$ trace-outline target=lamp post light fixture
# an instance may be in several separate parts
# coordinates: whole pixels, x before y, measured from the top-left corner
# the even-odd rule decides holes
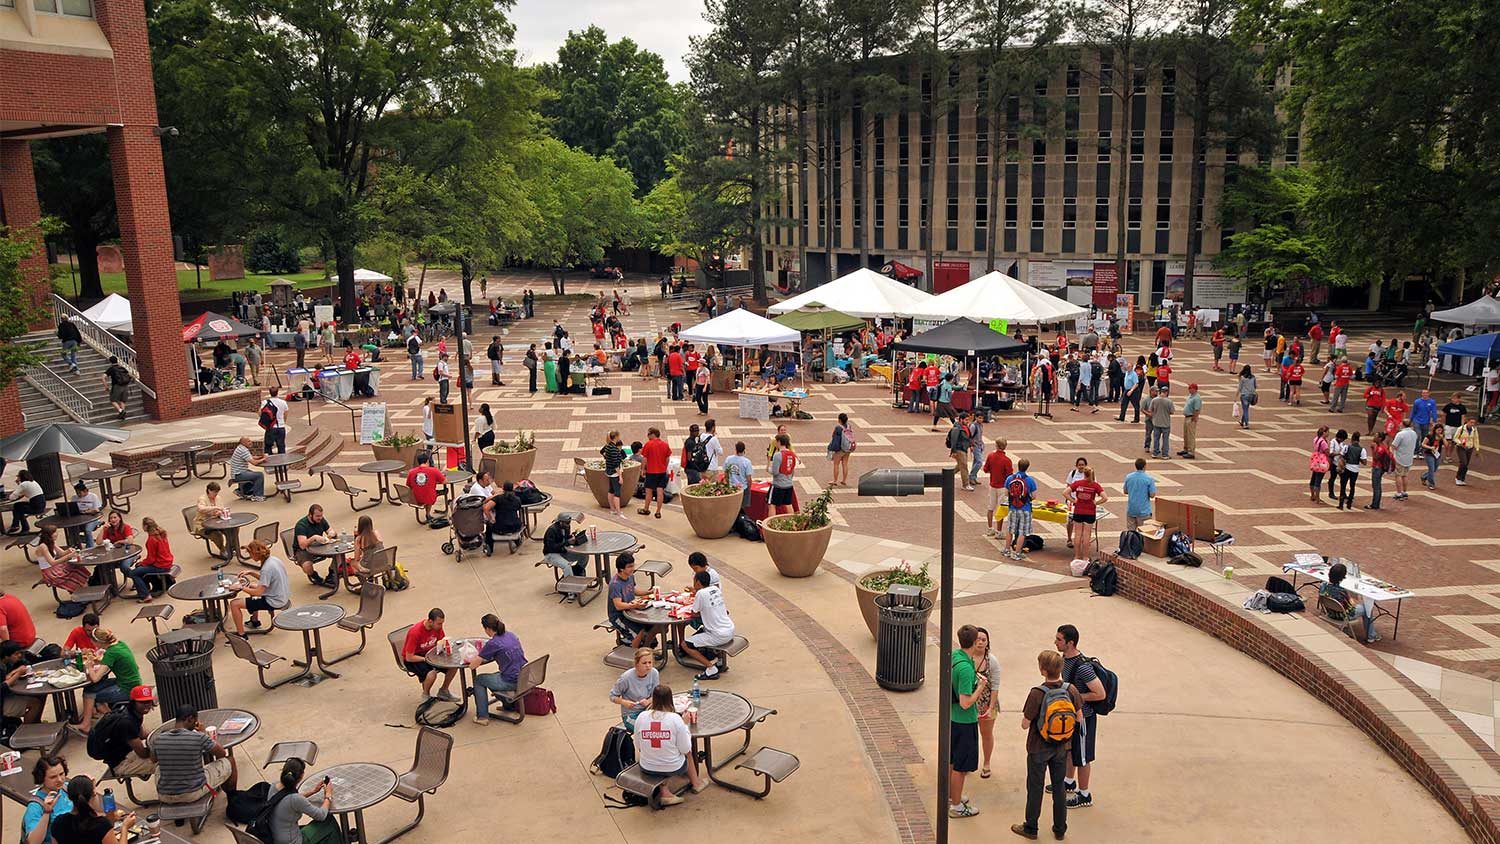
[[[857,489],[860,497],[924,495],[927,488],[941,489],[941,534],[939,616],[938,755],[936,842],[944,844],[948,841],[949,776],[951,769],[951,710],[948,704],[952,697],[951,666],[953,635],[953,606],[955,469],[950,467],[938,471],[886,468],[872,470],[860,476]]]

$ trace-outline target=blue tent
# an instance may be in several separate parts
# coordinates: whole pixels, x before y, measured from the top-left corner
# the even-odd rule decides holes
[[[1437,350],[1439,354],[1461,357],[1470,357],[1488,359],[1500,358],[1500,333],[1490,333],[1486,334],[1469,336],[1453,342],[1440,345]]]

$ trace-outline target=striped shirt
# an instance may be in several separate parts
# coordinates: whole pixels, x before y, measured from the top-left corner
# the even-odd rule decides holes
[[[151,750],[158,762],[158,793],[172,795],[188,793],[207,784],[204,768],[204,756],[214,750],[215,744],[205,733],[176,727],[158,735],[151,743]]]
[[[236,447],[231,456],[229,465],[231,479],[249,471],[249,464],[252,457],[250,450],[245,445],[241,444]]]

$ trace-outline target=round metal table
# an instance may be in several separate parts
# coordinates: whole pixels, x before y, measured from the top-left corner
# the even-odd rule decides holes
[[[756,709],[748,700],[739,694],[714,689],[702,691],[696,721],[689,724],[692,739],[703,743],[703,763],[710,779],[720,786],[754,796],[759,793],[729,781],[717,779],[716,772],[744,753],[749,744]],[[713,757],[712,738],[738,731],[746,730],[745,739],[740,748],[716,764]],[[691,694],[674,694],[674,705],[681,710],[690,707]]]
[[[258,514],[246,512],[232,512],[228,517],[204,519],[203,530],[219,532],[225,535],[224,541],[225,555],[222,562],[227,563],[230,556],[244,563],[248,559],[244,554],[239,541],[239,528],[258,522],[259,518]],[[214,566],[216,568],[222,567],[222,563]]]
[[[666,628],[667,635],[663,637],[658,657],[664,666],[670,656],[680,651],[682,643],[685,638],[684,629],[688,622],[696,620],[696,615],[685,618],[670,618],[668,608],[647,607],[642,609],[625,610],[622,615],[629,621],[652,628]],[[668,639],[672,645],[668,649]]]
[[[424,658],[427,663],[436,668],[447,670],[456,669],[459,673],[460,687],[461,693],[467,695],[471,686],[467,683],[468,671],[468,663],[458,657],[457,652],[463,643],[472,643],[476,649],[481,648],[486,640],[480,637],[450,638],[453,649],[453,653],[439,655],[429,652]]]
[[[232,581],[227,580],[221,584],[219,574],[207,574],[180,580],[169,588],[168,595],[175,599],[201,602],[210,621],[216,624],[216,630],[222,630],[228,602],[234,597],[238,590],[226,588]]]
[[[306,777],[300,785],[304,791],[328,778],[333,787],[330,812],[339,816],[339,823],[348,841],[351,824],[349,816],[353,815],[352,826],[357,828],[356,840],[361,844],[368,844],[368,833],[362,810],[380,803],[395,792],[398,775],[389,767],[376,763],[355,762],[336,765],[317,771]]]
[[[535,533],[539,525],[540,514],[551,505],[553,498],[550,493],[542,493],[544,500],[530,504],[522,504],[522,512],[526,518],[524,533],[527,539],[535,539]]]
[[[82,545],[81,535],[82,529],[95,522],[102,521],[106,516],[102,512],[76,515],[61,515],[53,514],[37,520],[34,524],[39,528],[53,527],[63,529],[66,534],[67,545],[77,547]]]
[[[403,461],[391,459],[369,461],[359,466],[358,471],[365,474],[373,474],[378,476],[378,494],[370,500],[378,501],[383,499],[394,504],[401,504],[400,500],[391,489],[389,478],[390,473],[404,470],[406,466]]]
[[[188,477],[197,477],[197,466],[196,455],[214,447],[214,443],[206,440],[196,440],[170,444],[162,448],[163,453],[179,457],[182,461]]]
[[[127,469],[116,467],[95,469],[85,473],[78,478],[83,481],[97,481],[99,488],[101,501],[107,506],[113,506],[113,479],[129,474]]]
[[[257,733],[262,721],[253,713],[247,710],[232,708],[215,708],[199,710],[198,719],[203,727],[213,726],[220,731],[224,723],[234,718],[250,718],[250,724],[240,732],[232,734],[217,733],[215,739],[219,746],[228,750],[247,741]],[[167,720],[151,732],[147,740],[148,744],[155,740],[157,735],[170,729],[175,725],[175,720]]]
[[[79,716],[78,702],[75,692],[89,683],[86,676],[80,681],[63,685],[54,685],[50,683],[36,684],[35,675],[67,667],[77,667],[76,659],[60,658],[36,663],[31,666],[32,672],[18,677],[7,686],[12,693],[36,697],[43,696],[52,698],[55,712],[59,720],[70,722],[77,720]]]
[[[280,491],[280,487],[288,482],[288,470],[290,466],[303,462],[306,458],[301,452],[289,452],[285,453],[267,455],[261,466],[271,471]]]
[[[634,550],[638,544],[635,535],[622,531],[600,531],[595,538],[579,545],[572,546],[569,550],[575,553],[591,556],[595,563],[596,577],[602,588],[606,587],[610,576],[607,566],[607,558],[624,552]]]
[[[346,562],[346,555],[352,552],[354,547],[354,542],[352,538],[343,538],[331,543],[310,543],[304,551],[311,557],[322,559],[331,559],[333,563],[331,570],[333,576],[330,580],[332,589],[318,596],[320,600],[326,600],[337,593],[339,584]]]
[[[345,617],[345,610],[337,604],[310,604],[281,611],[273,618],[273,626],[281,629],[303,632],[305,660],[293,662],[304,669],[297,679],[311,676],[315,663],[321,674],[338,679],[339,674],[328,669],[328,665],[339,660],[325,660],[323,645],[321,641],[321,629],[335,625]],[[313,677],[313,683],[322,681],[320,677]]]
[[[112,594],[120,594],[119,572],[118,564],[128,562],[139,557],[142,551],[140,546],[129,543],[123,543],[106,548],[104,545],[97,545],[93,548],[80,550],[74,562],[78,565],[95,569],[101,572],[106,580]]]

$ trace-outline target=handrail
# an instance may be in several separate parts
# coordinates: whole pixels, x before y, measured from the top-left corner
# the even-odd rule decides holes
[[[154,399],[158,396],[140,378],[135,349],[122,341],[107,330],[95,323],[81,311],[66,300],[54,293],[52,297],[54,322],[59,322],[63,316],[67,316],[78,328],[85,343],[107,358],[113,356],[127,369],[144,394]]]
[[[81,424],[93,424],[93,402],[71,385],[67,380],[44,364],[36,364],[23,370],[22,377],[69,416]]]
[[[685,288],[679,293],[668,293],[665,300],[669,308],[676,310],[680,304],[691,301],[695,303],[708,293],[712,293],[722,302],[726,302],[740,296],[749,296],[753,294],[753,285],[737,285],[721,288]]]
[[[349,411],[351,420],[351,430],[357,441],[359,436],[359,431],[355,416],[354,408],[338,399],[327,396],[318,391],[313,394],[318,398],[339,405]],[[307,407],[307,417],[309,425],[312,425],[311,415],[310,400],[304,403]]]

